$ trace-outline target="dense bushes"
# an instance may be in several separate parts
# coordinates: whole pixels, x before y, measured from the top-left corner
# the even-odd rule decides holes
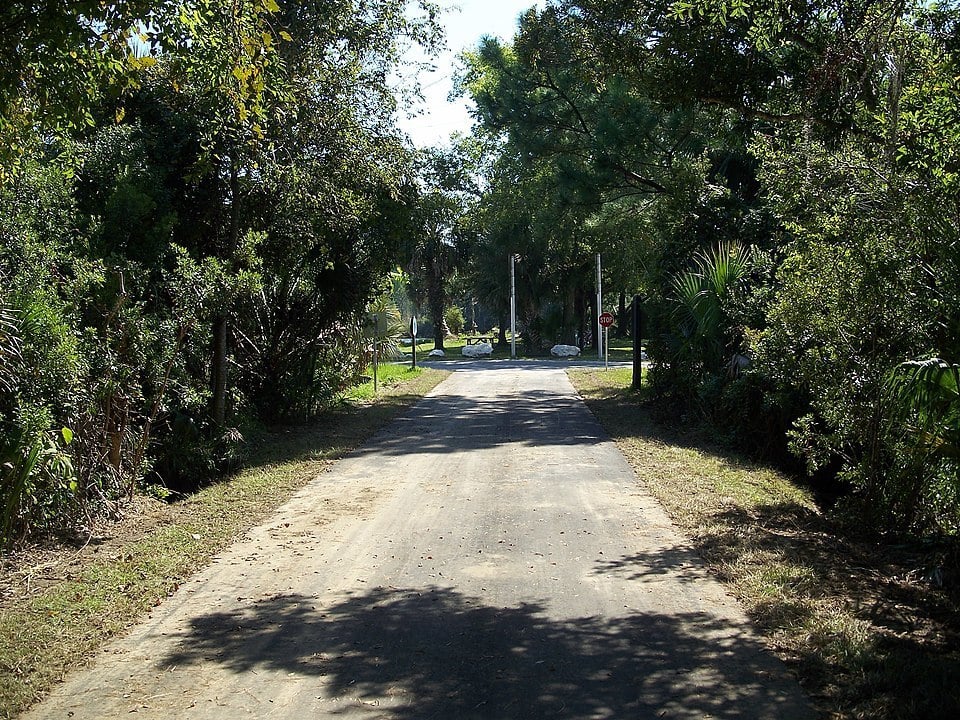
[[[653,386],[665,415],[710,424],[722,438],[849,491],[842,503],[870,527],[955,535],[960,524],[960,467],[954,449],[957,405],[953,373],[960,359],[960,202],[956,27],[960,17],[955,6],[884,2],[791,6],[698,1],[671,3],[559,0],[525,16],[511,45],[488,41],[469,57],[464,79],[495,157],[482,211],[490,221],[479,249],[486,255],[516,253],[537,287],[518,286],[518,303],[537,307],[529,318],[520,313],[525,334],[545,331],[551,308],[576,306],[570,285],[591,296],[589,250],[605,253],[605,289],[643,295]],[[573,321],[593,318],[593,313],[581,300]],[[546,283],[559,267],[564,280]]]
[[[387,79],[401,37],[430,45],[436,28],[430,18],[406,13],[404,3],[315,5],[260,3],[238,6],[211,0],[203,13],[183,14],[166,2],[131,4],[109,22],[126,23],[129,12],[157,10],[147,34],[153,56],[114,63],[111,49],[90,41],[91,62],[122,85],[125,93],[107,92],[101,75],[90,74],[82,108],[46,118],[30,88],[0,76],[0,135],[16,153],[0,170],[0,544],[7,546],[35,530],[82,529],[99,513],[118,511],[123,500],[144,484],[160,495],[207,481],[237,461],[246,429],[263,422],[308,418],[328,404],[354,379],[367,349],[363,329],[366,304],[383,293],[386,274],[401,261],[402,244],[417,233],[415,208],[422,194],[415,182],[413,155],[393,126],[393,103]],[[39,143],[9,119],[26,107],[43,129]],[[63,9],[65,27],[80,38],[86,21]],[[216,39],[228,35],[247,38],[238,57]]]

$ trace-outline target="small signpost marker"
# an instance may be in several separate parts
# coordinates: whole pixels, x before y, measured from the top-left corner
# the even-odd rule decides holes
[[[605,364],[605,369],[608,369],[609,355],[609,328],[615,323],[615,318],[613,314],[609,312],[604,312],[599,315],[598,322],[600,326],[602,326],[604,333],[604,340],[603,344]]]

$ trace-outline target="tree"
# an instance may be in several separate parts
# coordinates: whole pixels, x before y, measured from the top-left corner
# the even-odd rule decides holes
[[[109,510],[146,477],[186,488],[208,479],[229,462],[238,433],[225,431],[220,422],[309,416],[344,387],[363,348],[337,342],[361,325],[365,305],[380,292],[382,277],[398,263],[401,239],[409,237],[414,199],[411,155],[394,127],[389,75],[403,41],[433,42],[436,30],[428,5],[421,16],[406,13],[406,1],[277,3],[272,0],[194,0],[184,3],[58,3],[54,0],[13,9],[8,17],[31,18],[46,8],[75,24],[64,35],[85,43],[84,7],[129,19],[154,18],[135,51],[152,55],[111,66],[110,49],[91,43],[118,88],[107,92],[99,74],[85,77],[83,106],[43,109],[36,103],[42,88],[68,72],[27,58],[21,70],[36,80],[37,88],[3,87],[5,106],[31,109],[23,127],[38,128],[42,144],[18,149],[19,165],[0,188],[0,354],[0,417],[3,526],[8,531],[69,524],[76,513]],[[130,36],[118,18],[114,40]],[[221,368],[230,359],[230,383]]]
[[[0,140],[0,180],[18,166],[38,126],[45,129],[71,130],[95,123],[93,111],[102,93],[118,93],[131,78],[139,63],[132,55],[128,43],[135,34],[137,24],[155,22],[162,16],[163,0],[128,0],[106,4],[99,0],[30,0],[4,4],[0,11]]]
[[[451,291],[455,274],[461,267],[471,228],[469,221],[470,207],[478,193],[474,171],[476,158],[471,156],[471,148],[465,144],[444,149],[427,150],[422,154],[420,165],[420,191],[416,202],[414,235],[410,239],[408,250],[408,273],[411,279],[411,292],[417,304],[426,304],[434,330],[435,349],[442,350],[448,329],[445,314],[451,303]]]
[[[488,40],[467,56],[463,84],[476,101],[479,129],[494,154],[483,204],[487,228],[481,247],[483,258],[518,252],[535,269],[540,321],[564,300],[561,284],[544,282],[556,267],[566,278],[576,277],[575,259],[612,241],[624,242],[635,268],[623,267],[620,284],[644,290],[660,389],[722,424],[725,432],[752,447],[791,447],[812,472],[836,471],[859,488],[879,520],[918,528],[952,521],[959,506],[955,465],[945,458],[930,481],[906,457],[900,409],[885,389],[888,376],[905,361],[937,357],[952,367],[957,358],[957,187],[955,6],[868,0],[838,0],[829,3],[661,2],[654,0],[560,0],[526,14],[511,45]],[[708,249],[735,243],[754,259],[732,296],[709,288],[706,280],[725,264]],[[723,370],[725,354],[739,358],[733,372]]]
[[[436,28],[429,13],[416,17],[403,2],[388,0],[375,3],[338,3],[312,2],[284,5],[280,18],[292,38],[281,45],[288,90],[295,101],[286,113],[263,126],[271,148],[269,156],[259,158],[257,171],[263,182],[248,196],[247,207],[265,234],[257,248],[262,261],[261,290],[243,300],[236,327],[236,355],[241,368],[239,383],[251,395],[262,417],[309,416],[353,378],[353,367],[363,353],[359,342],[342,342],[343,338],[360,337],[364,307],[380,293],[383,278],[400,263],[404,246],[413,229],[415,199],[413,159],[393,123],[394,98],[390,88],[390,72],[402,41],[434,43]]]
[[[500,160],[490,178],[486,202],[514,218],[503,223],[525,229],[515,235],[532,251],[524,264],[539,280],[554,279],[536,290],[527,329],[537,336],[536,343],[581,340],[594,333],[586,308],[594,303],[592,260],[598,251],[610,260],[606,271],[618,292],[634,294],[647,282],[644,271],[657,266],[642,255],[655,246],[662,229],[651,220],[657,213],[674,207],[673,223],[686,198],[712,192],[702,159],[710,135],[717,133],[717,123],[687,103],[664,97],[662,69],[673,52],[656,42],[668,26],[664,6],[631,14],[634,3],[624,3],[615,11],[593,4],[561,2],[525,15],[512,45],[505,47],[495,40],[484,41],[476,52],[468,54],[462,85],[475,99],[481,131],[490,135]],[[533,208],[522,196],[540,198]],[[640,18],[624,25],[623,17]],[[625,51],[632,62],[623,63]],[[608,42],[612,32],[618,42]]]

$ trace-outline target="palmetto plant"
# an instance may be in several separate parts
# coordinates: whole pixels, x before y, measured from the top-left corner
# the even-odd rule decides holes
[[[376,341],[378,356],[382,359],[390,359],[398,357],[402,354],[401,341],[406,332],[406,327],[402,319],[401,312],[389,294],[384,294],[372,301],[367,307],[366,319],[363,325],[362,334],[365,346],[371,346]]]
[[[724,304],[746,277],[751,267],[751,251],[734,242],[726,242],[694,255],[692,268],[673,277],[672,288],[676,305],[673,313],[678,332],[674,346],[677,361],[708,371],[718,371],[724,363],[729,329]]]
[[[953,364],[939,358],[903,362],[891,375],[889,382],[891,393],[906,420],[905,425],[906,433],[918,450],[927,455],[944,459],[960,460],[960,365]]]

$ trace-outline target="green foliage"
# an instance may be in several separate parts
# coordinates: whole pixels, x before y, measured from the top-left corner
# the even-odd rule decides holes
[[[901,364],[890,378],[890,388],[895,397],[907,412],[908,420],[906,430],[919,451],[945,459],[960,460],[960,367],[938,358],[922,361],[911,361]]]
[[[24,536],[33,526],[56,526],[61,510],[76,514],[78,507],[74,495],[77,488],[70,458],[60,444],[73,439],[71,430],[55,431],[51,428],[70,423],[69,416],[77,410],[76,395],[85,366],[74,325],[77,314],[66,298],[84,287],[83,266],[71,268],[66,248],[74,222],[68,182],[58,173],[34,165],[17,182],[0,189],[0,278],[5,279],[0,294],[0,490],[0,543],[5,547]]]
[[[674,276],[672,287],[676,303],[674,311],[678,335],[675,344],[676,350],[669,361],[672,365],[684,365],[688,371],[699,373],[719,373],[724,363],[730,364],[734,353],[739,350],[740,337],[729,337],[734,329],[725,308],[734,303],[750,269],[750,250],[733,243],[719,245],[707,252],[699,252],[693,256],[693,268]]]
[[[0,296],[0,392],[9,393],[13,391],[14,377],[14,366],[21,361],[21,345],[17,320],[15,311],[8,305],[6,297]]]
[[[360,320],[411,233],[414,201],[413,159],[394,126],[391,75],[404,42],[436,43],[435,9],[428,3],[408,14],[405,0],[330,3],[225,2],[221,0],[104,4],[54,2],[0,11],[0,24],[24,30],[0,42],[0,136],[9,152],[0,157],[0,432],[11,491],[3,495],[9,537],[73,523],[78,515],[111,512],[140,484],[192,488],[235,464],[243,444],[239,428],[264,420],[311,416],[336,397],[351,380],[364,349]],[[133,57],[127,42],[137,19],[146,21]],[[70,447],[60,446],[58,427],[70,427]],[[340,342],[353,332],[354,344]]]
[[[403,264],[415,306],[426,308],[438,348],[463,317],[446,317],[456,297],[476,297],[502,328],[508,324],[508,258],[515,257],[519,327],[531,353],[559,341],[586,345],[594,335],[594,255],[603,254],[605,299],[643,293],[655,384],[681,413],[697,413],[746,446],[792,450],[810,474],[839,474],[883,523],[948,532],[956,525],[955,403],[948,385],[960,350],[958,179],[956,6],[840,0],[825,5],[739,1],[559,0],[525,13],[511,43],[487,39],[465,55],[460,87],[475,99],[478,134],[415,157],[392,126],[397,103],[389,79],[405,41],[435,46],[435,7],[391,0],[302,3],[208,0],[108,3],[54,1],[0,10],[0,141],[0,418],[9,473],[20,488],[7,515],[10,531],[56,517],[27,487],[46,488],[65,513],[108,507],[145,478],[211,476],[234,459],[242,442],[231,427],[289,417],[310,417],[351,383],[368,359],[364,320],[369,307],[394,316],[382,297],[385,277]],[[137,20],[148,21],[134,54],[127,44]],[[61,426],[74,431],[69,448],[58,445]]]
[[[59,132],[75,131],[96,124],[95,110],[98,100],[105,95],[117,95],[134,79],[137,62],[132,56],[128,42],[133,35],[136,20],[147,19],[148,13],[170,4],[162,0],[131,0],[119,3],[104,3],[97,0],[46,0],[41,3],[6,3],[0,10],[0,27],[3,31],[0,46],[0,181],[4,184],[24,169],[24,160],[38,144],[38,127]]]
[[[55,527],[63,521],[61,514],[67,509],[76,510],[75,497],[78,487],[70,457],[60,445],[70,445],[74,434],[66,427],[58,433],[45,431],[31,432],[14,428],[0,435],[0,520],[0,549],[4,549],[32,527]]]
[[[416,304],[426,307],[434,332],[434,348],[442,350],[447,332],[445,310],[449,307],[456,275],[463,263],[464,249],[472,236],[473,229],[470,224],[470,207],[479,191],[473,174],[476,158],[471,156],[470,145],[461,144],[444,150],[429,150],[420,157],[419,172],[427,191],[419,193],[412,219],[413,224],[406,251],[411,296]]]
[[[926,360],[905,362],[895,369],[888,378],[887,390],[891,398],[890,433],[900,454],[898,465],[904,469],[899,478],[901,487],[889,497],[893,510],[904,525],[953,533],[960,531],[960,391],[960,367],[937,357]]]
[[[811,476],[843,479],[878,525],[953,532],[958,520],[949,418],[934,422],[901,394],[890,390],[889,375],[911,357],[957,357],[960,317],[957,188],[955,5],[841,1],[826,4],[561,0],[526,13],[511,44],[487,40],[466,55],[462,86],[477,103],[478,140],[490,154],[470,272],[474,292],[504,314],[504,273],[489,271],[518,256],[517,303],[525,338],[539,346],[553,336],[584,337],[590,332],[591,254],[616,247],[605,286],[643,294],[654,385],[667,402],[665,412],[711,420],[723,436],[782,459],[788,446]]]
[[[460,335],[463,331],[465,322],[462,310],[458,307],[449,307],[444,314],[444,319],[448,329],[454,335]]]
[[[777,274],[777,289],[765,312],[767,327],[755,334],[756,370],[771,380],[780,396],[791,397],[794,426],[789,435],[791,448],[811,473],[840,468],[841,476],[857,488],[879,523],[918,528],[939,524],[933,518],[955,516],[955,510],[943,514],[944,502],[924,496],[931,474],[942,477],[942,467],[919,459],[904,444],[903,434],[890,429],[902,412],[887,390],[889,374],[907,358],[941,352],[954,353],[956,345],[944,329],[957,326],[955,294],[945,277],[956,271],[955,230],[950,226],[948,207],[936,203],[942,189],[928,182],[914,186],[924,192],[900,192],[904,176],[862,142],[853,138],[840,145],[805,144],[802,165],[794,150],[786,150],[789,134],[783,133],[783,145],[769,144],[760,149],[768,184],[778,189],[774,205],[792,238]]]
[[[381,360],[397,358],[402,354],[401,341],[407,331],[399,309],[389,294],[383,294],[367,305],[362,330],[364,343],[368,346],[375,342],[378,346],[378,354]]]

